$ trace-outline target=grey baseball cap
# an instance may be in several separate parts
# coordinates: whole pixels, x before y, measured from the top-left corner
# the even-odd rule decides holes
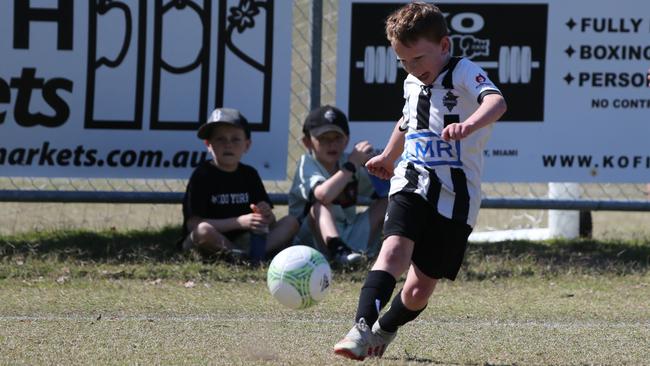
[[[226,124],[241,128],[245,133],[247,139],[250,139],[251,134],[247,119],[236,109],[228,108],[216,108],[211,114],[205,124],[201,125],[197,133],[198,138],[204,140],[209,139],[213,129],[220,124]]]

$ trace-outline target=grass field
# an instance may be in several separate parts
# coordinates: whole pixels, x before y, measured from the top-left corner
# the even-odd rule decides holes
[[[173,251],[176,228],[152,232],[89,232],[69,231],[0,237],[0,363],[5,364],[182,364],[354,364],[334,357],[330,349],[349,328],[364,271],[336,272],[333,291],[323,303],[304,311],[289,311],[278,306],[265,289],[265,270],[239,266],[205,263],[191,256],[180,256]],[[442,282],[429,307],[417,321],[404,327],[382,361],[365,362],[371,364],[464,364],[474,365],[545,364],[649,364],[650,347],[650,240],[622,241],[585,241],[472,245],[458,282]]]

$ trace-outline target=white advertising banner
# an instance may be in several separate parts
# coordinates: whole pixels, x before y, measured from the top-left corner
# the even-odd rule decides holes
[[[253,145],[243,161],[256,167],[264,179],[284,179],[286,175],[290,85],[292,4],[288,1],[232,0],[113,0],[74,1],[70,0],[7,0],[0,3],[0,176],[146,178],[187,178],[195,165],[207,157],[206,147],[196,136],[196,131],[213,108],[222,106],[240,109],[251,123]]]
[[[497,124],[485,152],[485,180],[495,182],[538,182],[561,181],[588,182],[650,182],[650,91],[646,79],[650,61],[650,1],[644,0],[535,0],[503,1],[460,0],[436,3],[446,16],[451,33],[452,53],[472,60],[483,68],[502,91],[510,109]],[[368,139],[379,148],[384,146],[403,106],[403,83],[406,73],[399,65],[384,32],[385,18],[405,2],[341,0],[339,10],[337,82],[337,105],[350,116],[352,140]]]

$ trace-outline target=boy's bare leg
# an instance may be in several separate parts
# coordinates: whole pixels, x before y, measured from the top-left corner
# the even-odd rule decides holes
[[[299,229],[299,225],[297,219],[294,217],[289,215],[274,223],[267,237],[267,254],[276,252],[288,246],[292,239]]]
[[[192,232],[193,239],[195,247],[203,254],[214,254],[220,251],[229,250],[233,248],[233,244],[222,234],[215,229],[212,225],[206,222],[199,222]]]
[[[373,201],[368,209],[369,213],[370,231],[369,239],[368,245],[371,245],[374,240],[381,231],[382,229],[388,202],[388,198],[382,198]]]
[[[393,235],[386,238],[383,243],[380,252],[372,269],[372,271],[382,271],[390,273],[396,280],[408,269],[411,262],[411,258],[414,248],[414,241],[402,236]]]
[[[337,228],[335,224],[335,218],[331,211],[330,206],[319,203],[315,203],[310,210],[309,222],[317,242],[318,249],[329,254],[339,265],[351,265],[360,262],[362,258],[360,254],[352,251],[341,239]]]
[[[317,202],[312,207],[310,211],[310,217],[313,221],[314,236],[319,240],[319,244],[324,247],[328,237],[329,238],[339,237],[340,235],[335,224],[335,219],[330,209],[330,207]]]
[[[402,290],[401,299],[406,308],[413,311],[417,311],[425,308],[428,303],[428,301],[435,289],[438,280],[430,277],[421,272],[416,265],[412,264],[409,269],[404,286]]]

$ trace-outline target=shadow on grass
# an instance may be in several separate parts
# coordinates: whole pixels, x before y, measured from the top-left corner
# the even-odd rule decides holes
[[[158,231],[131,231],[127,232],[109,231],[94,232],[88,231],[59,231],[31,233],[8,237],[0,237],[0,257],[23,257],[28,256],[32,258],[85,261],[105,263],[169,262],[181,260],[182,257],[176,247],[181,232],[179,227],[168,227]]]
[[[467,280],[486,280],[498,278],[566,274],[597,274],[601,273],[622,274],[646,272],[650,269],[650,240],[634,241],[559,240],[544,242],[533,242],[521,241],[470,245],[459,278]],[[175,246],[181,232],[179,227],[169,227],[156,231],[132,231],[128,232],[110,231],[95,232],[71,230],[65,231],[38,232],[0,238],[0,263],[8,264],[22,258],[77,263],[83,262],[104,264],[177,263],[196,261],[196,258],[179,253]],[[364,266],[358,270],[345,272],[346,277],[353,281],[364,281],[368,267]]]

